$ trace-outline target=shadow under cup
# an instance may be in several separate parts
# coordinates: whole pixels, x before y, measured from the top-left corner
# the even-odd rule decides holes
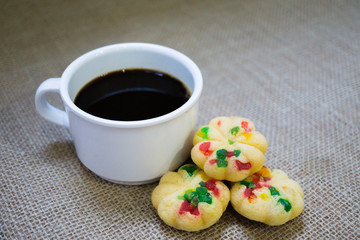
[[[202,77],[200,71],[194,62],[181,53],[169,48],[153,44],[137,43],[111,45],[91,51],[75,60],[65,71],[61,78],[60,94],[64,103],[68,118],[68,123],[78,157],[85,166],[97,175],[109,181],[124,184],[141,184],[155,181],[168,171],[174,170],[178,167],[189,157],[190,153],[196,120],[198,102],[202,89]],[[97,77],[110,72],[132,68],[150,69],[166,73],[178,79],[186,85],[191,92],[191,96],[187,102],[177,109],[164,115],[150,119],[134,121],[117,121],[100,118],[87,113],[76,106],[74,100],[79,91],[89,82]]]

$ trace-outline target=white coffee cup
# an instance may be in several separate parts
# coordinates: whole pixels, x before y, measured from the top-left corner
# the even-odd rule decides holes
[[[83,55],[71,63],[66,69],[60,78],[52,78],[43,82],[36,91],[35,102],[38,113],[47,120],[69,128],[78,157],[83,164],[94,173],[102,178],[112,182],[131,185],[143,184],[158,180],[165,172],[175,170],[188,158],[192,145],[192,139],[196,122],[198,101],[201,94],[203,82],[201,72],[195,63],[182,53],[164,46],[146,43],[121,43],[98,48]],[[114,71],[128,68],[141,68],[152,69],[167,73],[182,81],[191,90],[191,96],[185,104],[170,113],[152,119],[133,121],[117,121],[100,118],[87,113],[76,106],[73,101],[80,89],[90,81],[103,74]],[[65,112],[51,105],[46,99],[46,95],[52,92],[58,93],[63,101]]]

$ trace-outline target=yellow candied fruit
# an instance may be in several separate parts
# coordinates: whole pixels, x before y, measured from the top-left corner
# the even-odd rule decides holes
[[[261,171],[261,176],[264,177],[271,177],[271,170],[268,168],[264,166]]]
[[[245,138],[246,141],[249,141],[251,138],[253,134],[252,133],[248,133],[244,132],[242,134]]]
[[[269,201],[270,199],[270,198],[267,194],[263,193],[262,193],[259,195],[261,199],[265,201]]]

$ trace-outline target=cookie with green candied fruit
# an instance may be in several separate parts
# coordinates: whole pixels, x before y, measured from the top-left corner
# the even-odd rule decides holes
[[[268,225],[281,225],[291,220],[300,215],[304,208],[303,195],[303,191],[300,185],[293,180],[288,178],[287,174],[281,170],[277,169],[271,170],[264,165],[260,171],[239,182],[233,184],[231,191],[231,203],[233,207],[238,213],[247,218],[256,221],[264,223]]]
[[[226,180],[234,182],[242,180],[248,176],[260,170],[265,161],[264,154],[267,148],[267,140],[260,132],[256,131],[254,123],[248,119],[235,116],[230,117],[218,117],[211,120],[208,125],[202,126],[196,133],[193,139],[193,147],[191,151],[191,157],[195,164],[202,168],[208,176],[218,180]]]
[[[228,205],[230,198],[230,192],[227,186],[222,182],[209,178],[200,168],[193,164],[185,164],[179,168],[177,172],[168,172],[161,178],[158,186],[153,190],[151,198],[153,206],[156,208],[159,216],[166,224],[177,229],[188,231],[198,231],[209,227],[216,223],[220,218]]]

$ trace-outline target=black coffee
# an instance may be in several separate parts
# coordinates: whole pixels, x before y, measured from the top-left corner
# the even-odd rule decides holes
[[[81,89],[75,98],[74,103],[80,108],[88,113],[105,119],[126,121],[143,120],[160,116],[166,114],[175,110],[184,104],[190,98],[190,92],[186,86],[177,79],[165,73],[146,69],[125,69],[106,74],[98,77],[91,81]]]

